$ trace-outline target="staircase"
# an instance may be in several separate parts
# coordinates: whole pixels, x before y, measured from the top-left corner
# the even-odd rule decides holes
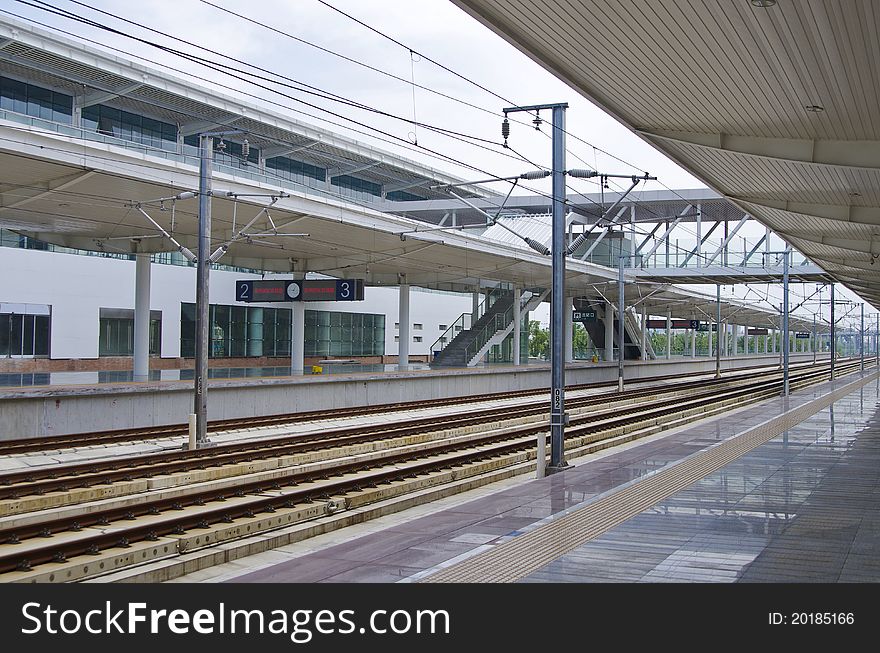
[[[625,342],[625,360],[638,360],[642,358],[641,345],[641,331],[640,320],[632,313],[627,311],[625,315],[624,330]],[[581,321],[581,323],[585,328],[591,340],[597,349],[605,350],[606,346],[605,339],[605,327],[604,320]],[[575,299],[575,310],[584,311],[594,310],[598,315],[604,313],[604,306],[592,305],[586,301]],[[656,357],[649,339],[646,339],[646,348],[645,359],[652,359]],[[619,326],[617,319],[614,319],[614,336],[617,340]]]
[[[513,296],[505,293],[486,309],[484,314],[472,324],[469,329],[460,331],[437,353],[431,363],[431,367],[472,367],[479,363],[491,347],[500,343],[514,330],[513,311]],[[539,305],[550,291],[545,291],[541,294],[535,294],[527,291],[518,298],[522,312],[530,311]],[[458,321],[463,321],[465,314]],[[436,351],[436,343],[432,351]]]

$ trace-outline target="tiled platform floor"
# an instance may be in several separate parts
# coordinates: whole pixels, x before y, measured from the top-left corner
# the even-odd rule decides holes
[[[875,381],[694,484],[527,576],[522,582],[876,581],[880,579],[880,454],[880,384]],[[408,582],[531,530],[559,513],[774,417],[786,408],[783,399],[776,399],[608,454],[589,457],[563,473],[545,479],[522,483],[464,504],[394,525],[373,533],[314,551],[297,545],[182,578],[186,581],[282,582]],[[797,392],[788,401],[789,410],[829,390],[827,385]],[[851,375],[834,387],[855,380]]]

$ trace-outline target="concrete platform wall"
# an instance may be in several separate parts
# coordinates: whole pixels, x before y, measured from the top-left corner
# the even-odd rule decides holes
[[[550,387],[550,366],[532,366],[518,368],[508,367],[380,374],[359,374],[277,379],[211,381],[209,388],[209,420],[238,418],[341,408]],[[29,388],[0,392],[0,440],[184,423],[193,407],[192,382],[163,382],[58,388]],[[626,378],[632,380],[679,374],[715,371],[714,359],[673,359],[626,365]],[[616,380],[618,367],[613,363],[569,365],[566,374],[566,385]],[[775,365],[779,356],[738,356],[722,360],[722,369],[729,370],[764,364]],[[812,354],[792,354],[791,362],[812,361]]]

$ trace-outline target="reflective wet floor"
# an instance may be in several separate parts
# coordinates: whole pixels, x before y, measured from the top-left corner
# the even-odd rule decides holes
[[[520,582],[839,582],[880,580],[880,461],[880,383],[874,381],[730,463],[524,577]],[[598,497],[659,470],[829,392],[830,384],[796,392],[789,400],[776,399],[687,427],[675,433],[583,459],[564,473],[511,486],[506,489],[443,509],[424,507],[419,517],[382,518],[384,525],[361,525],[372,530],[359,538],[344,531],[332,534],[332,541],[319,546],[301,543],[182,578],[186,581],[283,582],[412,582],[539,528],[567,513],[590,505]],[[854,375],[834,384],[834,388],[855,381]]]
[[[525,582],[880,582],[880,409],[877,383],[873,382],[728,465],[524,578]]]

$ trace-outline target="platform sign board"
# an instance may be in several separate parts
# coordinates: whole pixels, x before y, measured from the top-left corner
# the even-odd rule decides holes
[[[242,280],[236,281],[236,301],[245,302],[274,302],[291,301],[287,296],[286,291],[289,280],[280,279],[276,280]]]
[[[764,336],[768,335],[768,329],[764,328],[749,328],[747,332],[749,335]]]
[[[597,319],[597,315],[595,311],[587,310],[575,310],[572,314],[572,321],[575,322],[594,321]]]
[[[695,329],[699,330],[701,324],[699,320],[670,320],[670,328],[675,329]],[[646,323],[647,328],[660,329],[665,329],[667,325],[666,319],[648,319]]]
[[[236,301],[245,302],[280,302],[303,301],[362,301],[364,297],[364,281],[359,279],[297,280],[280,280],[241,280],[236,282]]]
[[[795,338],[798,339],[808,339],[812,336],[811,335],[810,333],[799,332],[795,334]]]

